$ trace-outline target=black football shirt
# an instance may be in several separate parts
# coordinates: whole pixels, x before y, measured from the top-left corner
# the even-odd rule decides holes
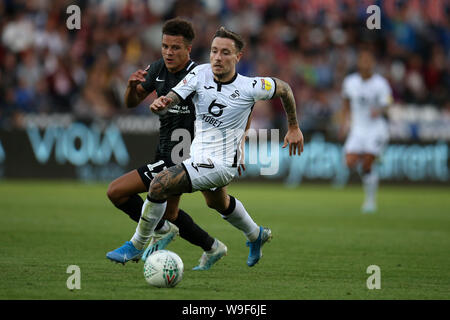
[[[164,160],[168,166],[172,166],[171,153],[174,146],[178,144],[181,140],[175,141],[171,141],[173,131],[177,129],[186,129],[190,134],[190,138],[192,142],[194,135],[195,107],[190,96],[177,105],[171,108],[164,114],[159,116],[160,120],[160,135],[155,160]],[[149,93],[156,91],[158,97],[167,95],[171,89],[177,85],[197,64],[190,59],[185,67],[181,70],[175,73],[169,72],[165,65],[163,58],[151,64],[146,76],[146,80],[140,84]]]

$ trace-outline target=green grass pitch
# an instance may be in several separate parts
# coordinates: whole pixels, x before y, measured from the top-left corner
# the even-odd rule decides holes
[[[167,247],[180,255],[185,265],[183,280],[176,288],[160,289],[148,286],[143,277],[143,263],[129,263],[124,266],[112,263],[104,257],[107,252],[121,245],[133,235],[136,224],[112,205],[106,197],[107,184],[83,184],[75,182],[27,181],[2,181],[0,185],[0,299],[200,299],[204,300],[265,299],[285,300],[312,299],[450,299],[450,199],[448,187],[381,185],[379,196],[379,213],[372,215],[362,215],[359,210],[363,196],[361,187],[356,185],[337,190],[328,185],[305,184],[295,189],[289,189],[280,184],[247,184],[237,181],[230,185],[229,192],[241,200],[257,223],[272,228],[274,239],[263,248],[264,256],[253,269],[246,266],[248,252],[243,234],[224,221],[218,214],[207,208],[200,193],[184,195],[180,206],[194,217],[196,222],[228,246],[228,254],[209,271],[192,271],[202,253],[200,247],[194,247],[179,237]],[[68,265],[78,265],[81,271],[81,290],[69,290],[66,286]],[[366,285],[367,269],[371,265],[378,265],[381,271],[381,289],[369,290]]]

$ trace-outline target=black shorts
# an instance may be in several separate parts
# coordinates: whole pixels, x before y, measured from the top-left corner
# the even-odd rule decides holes
[[[147,189],[148,190],[150,186],[150,184],[152,180],[157,174],[166,169],[174,165],[171,161],[169,161],[161,159],[153,163],[145,165],[137,169],[138,172],[143,182]]]
[[[140,175],[141,179],[146,187],[147,190],[149,190],[150,184],[153,179],[156,175],[169,167],[174,166],[175,164],[169,160],[165,160],[161,159],[151,164],[148,164],[141,167],[137,169],[139,175]],[[181,192],[180,194],[175,194],[175,196],[181,196]],[[186,172],[188,175],[187,171]]]

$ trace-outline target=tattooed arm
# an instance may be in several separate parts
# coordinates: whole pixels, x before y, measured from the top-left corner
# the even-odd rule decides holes
[[[153,102],[150,106],[150,110],[155,113],[159,114],[163,113],[166,109],[170,107],[178,104],[181,100],[181,99],[175,92],[171,91],[165,96],[161,96],[157,99],[153,101]]]
[[[296,105],[294,97],[292,90],[288,84],[280,79],[274,78],[276,85],[276,91],[273,98],[280,97],[282,101],[283,106],[287,115],[289,127],[298,127],[297,117],[296,112]]]
[[[276,85],[276,90],[274,94],[273,98],[280,97],[282,101],[283,106],[287,116],[288,124],[288,131],[284,139],[284,143],[283,148],[285,148],[289,143],[289,155],[296,154],[296,150],[298,150],[297,154],[300,155],[303,150],[303,135],[299,127],[297,119],[295,99],[291,87],[287,83],[279,79],[274,78]]]

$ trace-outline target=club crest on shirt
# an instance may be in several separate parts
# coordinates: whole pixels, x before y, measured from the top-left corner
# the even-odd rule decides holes
[[[239,98],[240,95],[239,90],[235,90],[230,96],[230,100],[231,99],[235,100]]]
[[[264,79],[261,79],[262,89],[265,90],[270,91],[272,87],[271,83],[268,81]]]

